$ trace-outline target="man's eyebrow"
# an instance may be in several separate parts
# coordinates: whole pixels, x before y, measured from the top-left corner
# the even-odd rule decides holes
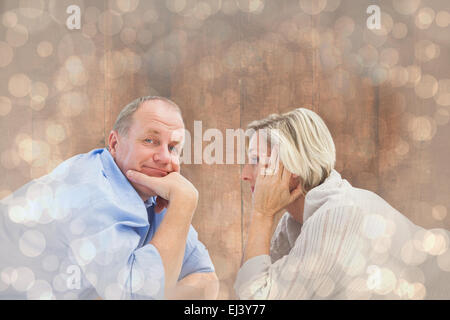
[[[156,135],[160,135],[160,132],[158,130],[154,129],[150,129],[146,131],[148,132],[147,133],[155,134]]]

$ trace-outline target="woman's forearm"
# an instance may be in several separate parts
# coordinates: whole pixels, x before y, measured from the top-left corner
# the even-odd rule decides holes
[[[270,243],[272,235],[274,219],[275,218],[266,216],[254,211],[252,214],[251,222],[249,228],[247,243],[245,250],[244,263],[248,260],[254,257],[261,255],[269,255],[270,249]]]

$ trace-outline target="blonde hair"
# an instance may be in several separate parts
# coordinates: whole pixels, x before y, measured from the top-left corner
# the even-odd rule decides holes
[[[270,133],[269,142],[273,145],[278,144],[280,159],[286,169],[292,173],[300,177],[303,190],[306,192],[320,184],[329,176],[335,164],[336,158],[335,146],[331,134],[323,120],[313,111],[303,108],[299,108],[283,114],[273,114],[264,119],[251,122],[247,127],[256,131],[263,129],[268,129]]]

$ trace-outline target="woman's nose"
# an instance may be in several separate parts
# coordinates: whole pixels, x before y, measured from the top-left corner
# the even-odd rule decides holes
[[[252,177],[251,173],[252,171],[249,164],[245,164],[242,171],[241,179],[244,181],[250,181]]]

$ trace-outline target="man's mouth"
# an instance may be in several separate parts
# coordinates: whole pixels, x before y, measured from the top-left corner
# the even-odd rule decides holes
[[[160,169],[148,167],[142,167],[142,168],[141,172],[149,176],[156,177],[163,177],[167,175],[168,173],[169,172]]]

